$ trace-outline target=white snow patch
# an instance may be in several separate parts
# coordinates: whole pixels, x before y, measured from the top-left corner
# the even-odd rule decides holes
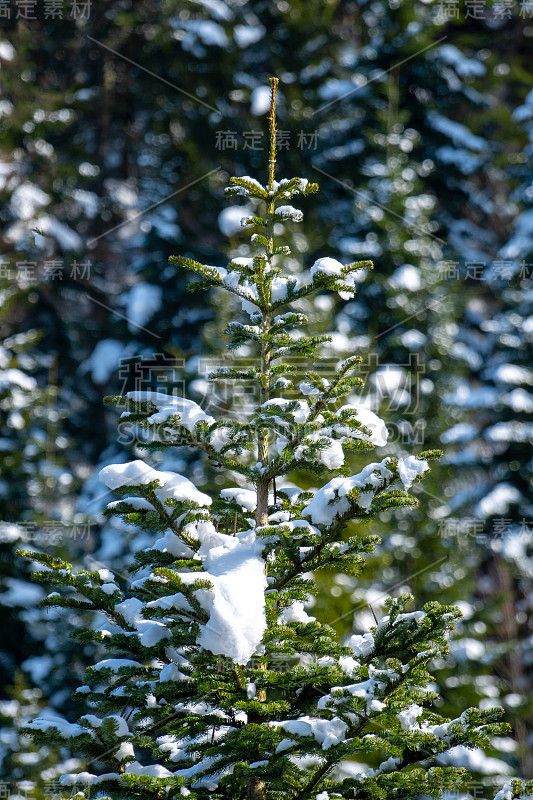
[[[0,389],[11,389],[14,385],[26,391],[31,391],[37,388],[37,382],[34,378],[15,368],[11,368],[0,371]]]
[[[254,25],[236,25],[233,30],[234,39],[238,46],[243,49],[261,40],[265,33],[265,28],[259,24]]]
[[[278,618],[277,623],[282,625],[291,622],[309,623],[315,619],[315,618],[308,615],[304,608],[304,603],[301,601],[295,601],[294,603],[282,611]]]
[[[209,425],[215,422],[214,418],[206,414],[196,402],[179,396],[170,396],[162,393],[151,391],[132,391],[127,393],[127,397],[135,402],[151,402],[158,408],[158,412],[151,415],[146,420],[151,424],[161,424],[167,421],[169,416],[180,415],[180,424],[193,434],[195,433],[196,423],[206,421]]]
[[[39,217],[22,221],[11,226],[6,233],[6,239],[12,242],[19,242],[30,234],[32,228],[42,229],[43,233],[47,236],[54,237],[59,246],[64,250],[81,250],[83,246],[83,240],[77,233],[65,224],[50,215],[46,214]],[[35,238],[35,245],[41,249],[46,246],[45,238],[39,234],[31,233]],[[25,197],[22,203],[31,202],[31,198]],[[28,204],[24,213],[29,213],[30,207]]]
[[[444,62],[454,67],[458,75],[462,77],[477,77],[486,74],[486,66],[480,61],[473,58],[468,58],[457,48],[450,44],[444,44],[436,51],[437,57],[441,58]]]
[[[301,222],[303,219],[303,212],[290,205],[284,205],[276,208],[275,213],[279,215],[284,219],[290,220],[294,222]]]
[[[313,736],[317,742],[321,745],[323,750],[327,750],[330,747],[338,744],[343,741],[348,729],[348,725],[337,716],[330,720],[314,718],[309,716],[303,716],[296,720],[272,721],[269,726],[275,728],[279,727],[290,733],[302,736]]]
[[[255,116],[260,116],[266,113],[270,108],[270,102],[271,92],[269,87],[265,86],[258,86],[252,91],[251,98],[251,113]]]
[[[129,330],[133,332],[137,329],[144,326],[161,307],[162,303],[163,291],[162,287],[144,282],[141,282],[134,285],[123,297],[126,304],[126,314]]]
[[[339,477],[333,479],[315,493],[314,497],[302,512],[302,516],[310,518],[314,524],[330,525],[335,517],[345,514],[350,508],[350,502],[348,496],[354,489],[359,488],[363,489],[368,484],[375,490],[383,487],[386,481],[392,477],[392,473],[386,466],[389,462],[390,458],[385,458],[382,462],[369,464],[358,474],[347,478]],[[371,498],[364,498],[363,507],[367,510],[370,504],[366,501]],[[362,495],[358,495],[360,500]]]
[[[161,538],[157,539],[153,546],[153,549],[169,553],[177,558],[185,558],[192,557],[192,551],[172,530],[167,530]]]
[[[347,642],[347,646],[351,647],[356,657],[367,657],[374,649],[374,635],[370,632],[361,635],[359,634],[355,634],[350,637]]]
[[[47,718],[39,717],[27,723],[27,727],[43,732],[53,729],[57,729],[62,737],[66,739],[79,736],[87,733],[87,729],[75,723],[70,723],[63,718],[55,717]]]
[[[118,672],[122,668],[128,667],[129,668],[142,668],[142,666],[139,662],[129,659],[104,659],[92,666],[92,670],[98,671],[101,669],[108,669],[114,672]]]
[[[400,722],[402,729],[406,731],[415,730],[418,728],[418,718],[423,712],[423,708],[416,704],[414,704],[398,713],[398,718]]]
[[[138,762],[134,761],[127,765],[125,769],[125,774],[139,775],[137,776],[145,775],[156,778],[162,778],[169,777],[173,774],[168,769],[158,764],[143,766]]]
[[[197,643],[214,653],[229,656],[235,663],[246,664],[259,647],[266,628],[264,592],[267,586],[264,561],[261,556],[262,543],[257,542],[253,531],[238,533],[235,537],[217,533],[211,524],[211,531],[205,533],[198,555],[204,558],[204,566],[208,577],[214,588],[205,593],[205,604],[210,616],[208,622],[203,626]]]
[[[84,214],[91,219],[97,215],[99,206],[99,196],[95,193],[90,191],[79,189],[77,189],[71,194],[76,203],[81,207]]]
[[[411,264],[405,264],[396,270],[391,277],[390,282],[393,287],[399,289],[405,289],[411,291],[418,291],[421,287],[422,283],[419,269]]]
[[[197,643],[213,653],[228,656],[236,663],[246,664],[259,646],[266,627],[265,604],[264,593],[267,586],[264,561],[261,556],[262,548],[253,531],[239,532],[234,536],[218,533],[210,521],[202,521],[186,528],[189,534],[194,527],[200,546],[195,556],[203,562],[204,571],[175,573],[184,584],[191,584],[198,580],[209,580],[213,588],[196,590],[196,596],[209,615],[207,623],[201,625]],[[174,609],[189,608],[184,594],[178,593],[149,602],[146,606]],[[132,608],[133,615],[138,617],[140,609]]]
[[[406,490],[410,488],[415,479],[429,469],[429,466],[426,460],[422,459],[417,459],[415,456],[411,455],[404,459],[399,458],[397,467],[400,478]]]
[[[502,396],[501,400],[507,405],[512,408],[513,411],[517,413],[524,412],[529,414],[533,414],[533,394],[521,388],[517,388]]]
[[[287,413],[291,414],[295,423],[301,425],[305,424],[311,412],[307,401],[295,401],[283,398],[272,398],[262,404],[262,408],[269,408],[277,406],[284,410],[286,406],[291,405],[296,402],[295,407],[291,410],[287,409]]]
[[[117,340],[109,338],[99,341],[91,354],[82,364],[80,368],[81,373],[90,371],[94,382],[100,384],[107,382],[112,374],[118,367],[120,359],[124,352],[124,344]]]
[[[114,490],[122,486],[140,486],[148,484],[155,480],[159,480],[160,486],[155,493],[158,498],[163,501],[168,498],[172,498],[180,502],[190,500],[202,506],[209,506],[212,501],[209,496],[199,491],[189,479],[177,473],[158,471],[139,460],[122,464],[108,465],[99,472],[99,479],[109,488]]]
[[[233,500],[239,504],[245,510],[251,512],[255,510],[257,503],[257,496],[256,491],[246,489],[239,487],[232,487],[221,490],[220,495],[223,499],[229,500]]]
[[[443,443],[468,442],[477,434],[478,430],[476,426],[472,424],[463,422],[464,423],[458,423],[443,433],[440,438]]]
[[[349,409],[355,411],[359,422],[370,431],[370,435],[358,430],[351,430],[349,434],[351,437],[360,439],[368,442],[376,446],[383,446],[387,444],[388,437],[389,433],[383,420],[379,417],[371,410],[361,405],[356,405],[351,403],[343,406],[339,409],[338,414]],[[340,432],[341,425],[334,428]]]
[[[405,368],[395,365],[384,365],[370,376],[370,381],[374,388],[382,395],[395,395],[405,381],[406,373]]]
[[[181,26],[187,30],[187,34],[181,41],[183,49],[193,53],[195,55],[203,55],[203,50],[198,50],[196,46],[199,39],[202,44],[208,46],[227,47],[229,43],[228,38],[223,27],[212,20],[202,19],[193,19],[183,20],[180,21]]]
[[[450,649],[452,654],[457,661],[462,663],[466,661],[472,661],[479,662],[483,657],[485,653],[485,647],[481,641],[468,637],[464,637],[458,640],[453,640],[450,644]]]
[[[493,372],[494,379],[503,383],[510,384],[533,384],[533,370],[522,366],[509,363],[505,363],[498,366]]]
[[[30,182],[26,182],[17,187],[12,194],[10,203],[12,211],[19,219],[28,220],[35,216],[37,209],[46,205],[51,201],[51,197],[36,185]]]
[[[254,215],[254,211],[251,207],[232,205],[222,210],[218,216],[218,225],[220,230],[223,235],[229,238],[238,234],[242,229],[241,220],[247,217]]]
[[[522,497],[520,491],[513,485],[506,483],[500,483],[493,488],[475,507],[475,514],[477,518],[484,519],[497,514],[504,515],[507,513],[511,504],[519,503]]]
[[[80,722],[84,721],[88,722],[90,727],[94,729],[100,728],[107,720],[113,720],[116,725],[116,735],[120,737],[126,736],[130,734],[127,722],[124,718],[117,714],[106,715],[105,717],[101,718],[90,713],[80,717]]]
[[[461,123],[451,120],[446,117],[431,111],[427,118],[430,125],[435,129],[451,139],[455,145],[462,146],[475,151],[484,151],[488,149],[488,144],[486,140],[473,134],[469,128]]]
[[[344,463],[344,453],[341,442],[338,440],[332,440],[328,447],[320,451],[319,459],[328,469],[332,470],[340,468]]]
[[[342,277],[342,271],[344,267],[342,263],[335,259],[330,257],[323,257],[316,260],[310,269],[310,273],[312,278],[318,273],[329,276]]]
[[[15,578],[8,577],[3,581],[8,590],[0,594],[0,601],[4,606],[30,608],[37,605],[46,595],[46,592],[39,586],[26,581]]]
[[[452,748],[445,753],[436,757],[436,760],[439,765],[446,765],[458,767],[463,767],[470,771],[472,771],[487,775],[499,774],[500,775],[508,775],[512,773],[512,767],[504,761],[488,756],[479,749],[470,750],[461,744]]]
[[[0,59],[10,61],[15,57],[16,52],[13,46],[7,41],[3,40],[4,41],[0,41]]]

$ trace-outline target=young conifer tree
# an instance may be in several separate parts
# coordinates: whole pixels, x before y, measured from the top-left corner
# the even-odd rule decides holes
[[[453,720],[444,719],[433,709],[428,663],[446,650],[446,639],[458,610],[432,602],[421,611],[411,611],[409,595],[390,600],[387,613],[372,629],[341,644],[331,627],[308,615],[303,607],[314,591],[313,572],[325,568],[356,575],[375,541],[359,528],[383,509],[416,504],[408,489],[426,472],[435,452],[374,461],[353,475],[345,461],[349,451],[370,451],[387,443],[386,425],[371,412],[340,400],[359,380],[349,375],[359,361],[356,355],[341,363],[329,381],[310,371],[296,388],[291,355],[316,356],[325,337],[303,335],[306,317],[298,311],[298,300],[329,289],[351,298],[356,270],[372,267],[371,261],[343,265],[331,258],[319,258],[308,271],[289,275],[283,269],[287,248],[274,243],[275,222],[301,221],[302,213],[287,203],[296,195],[314,193],[318,187],[299,177],[275,182],[276,140],[275,100],[277,80],[271,78],[270,156],[267,186],[250,177],[232,178],[228,193],[265,204],[264,214],[243,219],[243,226],[254,226],[255,257],[233,259],[226,270],[179,257],[173,261],[201,276],[194,288],[222,287],[239,298],[250,320],[228,324],[231,349],[248,343],[256,354],[256,365],[245,370],[220,368],[211,379],[253,382],[258,388],[259,404],[247,420],[214,419],[189,399],[152,392],[128,392],[126,415],[154,431],[153,449],[194,446],[232,475],[240,475],[240,485],[209,497],[182,474],[154,469],[141,460],[104,467],[100,479],[121,497],[108,510],[160,536],[135,558],[142,577],[124,584],[107,570],[84,571],[41,553],[25,553],[46,568],[37,575],[63,588],[42,603],[99,611],[108,620],[96,630],[80,630],[78,640],[100,642],[107,656],[87,670],[87,683],[76,691],[91,711],[74,722],[37,718],[26,727],[37,740],[66,744],[89,759],[88,771],[62,776],[61,783],[79,798],[178,798],[230,800],[327,800],[331,798],[413,798],[459,787],[466,778],[463,769],[438,766],[438,756],[456,745],[481,746],[502,729],[497,712],[469,709]],[[326,482],[319,490],[306,492],[283,480],[285,474],[307,471]],[[500,798],[517,796],[519,784],[506,787]]]

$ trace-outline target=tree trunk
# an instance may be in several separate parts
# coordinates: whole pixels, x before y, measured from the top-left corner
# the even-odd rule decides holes
[[[266,800],[266,783],[262,781],[255,778],[250,778],[247,783],[247,800]]]
[[[257,499],[256,522],[256,528],[268,524],[268,499],[269,485],[267,481],[259,481],[257,485]]]

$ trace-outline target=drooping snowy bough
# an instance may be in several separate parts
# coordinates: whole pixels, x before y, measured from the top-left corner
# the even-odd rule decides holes
[[[361,525],[381,510],[416,504],[408,489],[426,473],[431,452],[405,458],[386,456],[351,474],[350,456],[387,445],[385,422],[357,403],[341,400],[362,382],[350,374],[361,360],[355,355],[340,363],[328,380],[311,371],[297,380],[291,356],[314,358],[328,337],[306,335],[302,300],[325,290],[353,296],[356,270],[372,267],[371,261],[343,265],[331,258],[319,258],[307,272],[284,273],[285,246],[274,242],[275,225],[301,222],[303,213],[289,204],[295,196],[313,194],[318,188],[301,177],[275,182],[275,84],[272,80],[270,176],[266,186],[249,177],[232,178],[228,193],[265,208],[242,222],[253,229],[254,257],[233,259],[227,267],[207,266],[179,256],[172,261],[200,276],[193,288],[221,287],[239,298],[247,318],[230,322],[227,329],[232,349],[245,344],[257,355],[255,365],[243,372],[227,366],[211,376],[213,380],[246,381],[257,387],[258,405],[247,419],[215,419],[189,399],[152,392],[132,392],[119,401],[126,405],[126,417],[154,431],[153,448],[194,447],[239,480],[213,496],[197,488],[186,476],[154,468],[140,460],[104,467],[100,480],[120,497],[107,510],[153,533],[153,544],[135,557],[140,575],[129,581],[106,570],[84,571],[42,554],[28,554],[46,568],[39,575],[63,588],[43,603],[95,610],[100,621],[94,630],[79,630],[79,640],[99,642],[103,657],[91,668],[76,695],[89,709],[75,724],[62,719],[36,719],[27,728],[37,740],[65,743],[88,757],[88,770],[61,778],[65,791],[83,797],[298,800],[434,797],[463,783],[464,770],[438,766],[438,756],[457,746],[480,747],[501,729],[495,711],[468,710],[455,720],[442,719],[433,706],[429,662],[445,652],[447,635],[458,611],[432,602],[421,611],[410,611],[411,597],[390,600],[387,613],[372,630],[341,643],[332,628],[308,614],[304,607],[314,589],[313,572],[326,568],[357,575],[376,540],[361,534]],[[313,474],[322,488],[304,492],[285,478],[307,471]]]

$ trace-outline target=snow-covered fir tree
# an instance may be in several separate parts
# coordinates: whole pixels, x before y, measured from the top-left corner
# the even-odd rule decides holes
[[[367,523],[382,510],[412,506],[411,485],[422,478],[435,451],[371,461],[358,474],[350,474],[349,455],[387,445],[386,423],[365,408],[341,400],[361,380],[352,374],[360,359],[355,355],[341,362],[329,381],[310,370],[300,381],[291,356],[307,357],[310,367],[328,337],[307,335],[299,302],[317,292],[338,292],[343,299],[354,296],[356,271],[373,267],[369,260],[343,265],[333,258],[321,257],[307,271],[287,272],[288,246],[275,242],[275,225],[301,221],[303,213],[290,204],[293,197],[311,195],[319,187],[300,177],[275,181],[276,141],[275,98],[277,79],[271,79],[269,178],[265,186],[251,177],[231,178],[228,194],[246,197],[257,209],[242,225],[253,229],[254,257],[233,259],[226,268],[204,265],[184,256],[173,261],[200,276],[193,288],[221,287],[240,299],[248,320],[228,323],[229,348],[248,347],[256,362],[246,370],[223,367],[211,379],[245,382],[257,388],[258,405],[245,421],[212,417],[191,399],[149,391],[127,392],[124,416],[154,432],[148,450],[196,447],[235,483],[211,497],[181,473],[158,470],[141,460],[105,466],[100,479],[120,496],[108,512],[154,533],[154,543],[136,555],[135,581],[102,570],[75,570],[63,560],[39,553],[25,553],[45,569],[36,575],[60,587],[42,605],[93,610],[104,620],[96,629],[76,631],[79,642],[93,641],[108,652],[87,671],[87,681],[75,694],[87,701],[87,712],[74,723],[38,717],[26,727],[38,743],[66,744],[89,760],[87,771],[64,774],[61,784],[78,797],[175,797],[266,800],[440,796],[444,790],[459,789],[466,776],[463,769],[436,766],[436,757],[457,745],[483,746],[502,729],[497,710],[467,710],[451,721],[436,713],[429,669],[432,659],[445,653],[447,636],[459,611],[432,601],[416,612],[408,595],[393,599],[374,627],[341,643],[331,627],[308,614],[305,608],[316,589],[313,573],[324,568],[357,575],[376,540],[364,532]],[[296,472],[309,472],[322,488],[306,491],[286,479]],[[519,783],[504,787],[497,800],[519,795]]]

